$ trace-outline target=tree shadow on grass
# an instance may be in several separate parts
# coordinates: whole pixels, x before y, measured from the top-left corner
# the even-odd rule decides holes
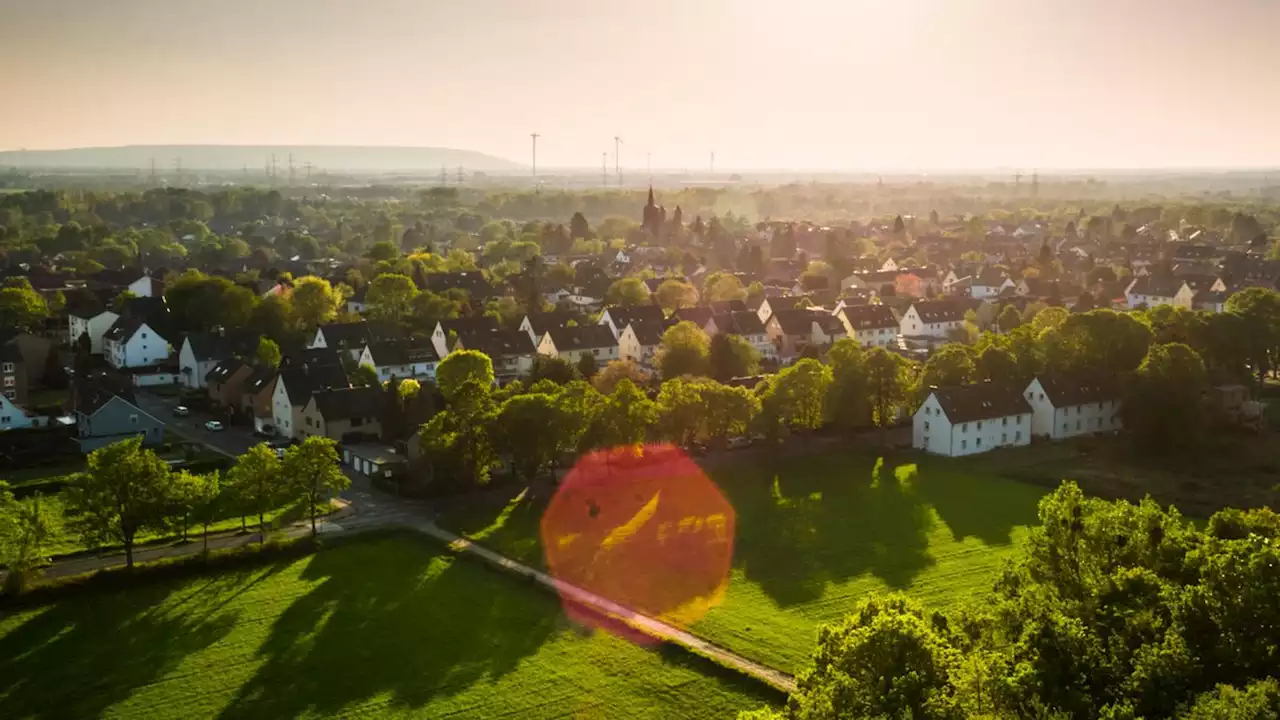
[[[1036,486],[1005,479],[956,466],[954,459],[948,463],[926,457],[913,467],[903,466],[913,476],[913,482],[922,498],[935,509],[956,540],[973,537],[988,545],[1010,545],[1014,528],[1038,524],[1038,503],[1049,491]]]
[[[870,573],[895,589],[905,587],[934,562],[928,551],[928,534],[933,521],[927,507],[912,485],[884,461],[864,454],[836,452],[793,458],[760,472],[721,473],[720,487],[738,512],[735,564],[781,607],[819,600],[828,585]]]
[[[167,582],[148,584],[110,593],[88,593],[68,598],[40,611],[0,639],[0,716],[32,718],[39,720],[98,717],[114,705],[126,700],[139,688],[163,679],[188,655],[206,649],[228,635],[235,623],[235,616],[209,603],[228,589],[248,583],[268,569],[225,574],[213,580],[182,585]]]
[[[265,662],[221,715],[225,718],[283,718],[309,714],[340,716],[358,704],[388,698],[393,707],[419,708],[435,698],[454,694],[481,680],[501,677],[539,649],[554,634],[559,613],[553,596],[512,586],[512,580],[464,559],[445,556],[414,535],[358,544],[315,556],[301,577],[320,583],[283,612],[259,651]]]

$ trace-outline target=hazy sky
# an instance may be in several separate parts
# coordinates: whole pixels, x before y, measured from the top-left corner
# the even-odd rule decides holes
[[[598,166],[614,135],[623,136],[622,164],[642,169],[650,152],[654,167],[705,168],[714,149],[718,168],[854,169],[1120,167],[1280,165],[1280,0],[551,0],[0,0],[0,149],[137,144],[361,144],[449,146],[483,151],[528,163],[531,131],[538,131],[540,166]]]

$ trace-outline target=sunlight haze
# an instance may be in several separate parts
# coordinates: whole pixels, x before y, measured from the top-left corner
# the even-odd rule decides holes
[[[528,164],[531,132],[539,132],[539,166],[597,168],[619,134],[625,167],[705,168],[714,150],[717,168],[848,169],[1259,167],[1280,165],[1280,96],[1273,77],[1280,66],[1280,3],[1266,0],[789,0],[652,0],[644,2],[533,0],[403,1],[193,0],[0,0],[0,149],[159,144],[387,145],[451,147],[479,151]]]

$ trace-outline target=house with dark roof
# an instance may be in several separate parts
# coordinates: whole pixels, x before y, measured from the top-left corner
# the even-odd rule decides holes
[[[624,307],[618,306],[607,308],[603,311],[599,319],[600,324],[608,327],[616,340],[627,325],[633,322],[646,322],[659,324],[665,321],[665,315],[662,308],[657,305],[650,304]]]
[[[442,359],[434,342],[420,339],[413,340],[372,342],[363,349],[358,361],[358,365],[371,365],[376,371],[380,382],[386,382],[393,376],[401,379],[408,378],[425,378],[434,380],[438,364]]]
[[[775,311],[764,324],[766,332],[774,346],[779,359],[784,362],[794,360],[806,347],[813,346],[827,348],[837,340],[847,336],[842,322],[825,311],[802,308],[794,308]]]
[[[273,411],[274,390],[279,377],[279,370],[267,366],[254,366],[251,372],[243,381],[240,388],[239,406],[241,415],[252,419],[255,432],[269,434],[275,432]]]
[[[462,334],[479,331],[498,330],[500,326],[496,318],[489,315],[475,315],[467,318],[455,318],[438,321],[432,333],[431,340],[440,359],[448,355],[453,341],[449,338]]]
[[[903,314],[899,322],[899,334],[910,337],[922,337],[945,338],[951,330],[962,327],[967,305],[955,300],[914,301]]]
[[[222,330],[205,333],[189,333],[183,340],[177,356],[181,384],[191,389],[202,389],[207,387],[207,377],[223,361],[236,356],[245,357],[253,357],[256,352],[259,339],[256,334],[248,331],[235,331],[228,333]]]
[[[76,293],[74,301],[68,303],[68,337],[74,348],[81,335],[88,334],[91,354],[103,354],[103,337],[120,316],[106,307],[97,297],[90,293]]]
[[[336,323],[319,326],[314,335],[307,344],[307,349],[329,348],[344,352],[352,359],[357,359],[371,339],[369,323],[364,322]]]
[[[741,310],[715,314],[704,324],[703,329],[711,337],[721,333],[740,336],[750,344],[765,358],[776,359],[777,349],[769,336],[765,325],[756,313],[749,310]]]
[[[699,327],[705,329],[708,323],[717,312],[712,307],[703,305],[704,306],[684,307],[678,308],[673,312],[672,317],[676,322],[692,322]]]
[[[666,321],[659,323],[640,321],[635,321],[628,324],[618,337],[618,354],[621,359],[633,362],[645,367],[653,367],[656,354],[661,345],[663,335],[672,323]]]
[[[171,343],[149,322],[138,316],[126,314],[119,317],[103,337],[103,353],[108,364],[117,369],[149,367],[154,366],[168,359],[172,353]]]
[[[985,383],[931,389],[926,399],[913,417],[913,447],[938,455],[959,456],[981,453],[1000,448],[1029,444],[1032,432],[1033,409],[1020,390],[997,383]]]
[[[15,342],[2,342],[0,347],[0,391],[6,399],[19,405],[25,405],[27,400],[28,384],[28,375],[27,366],[19,345]]]
[[[339,442],[357,442],[367,439],[376,439],[381,432],[381,420],[385,393],[380,386],[373,387],[343,388],[313,392],[303,411],[299,439],[315,436],[326,437]]]
[[[571,323],[579,325],[582,321],[582,316],[577,312],[557,310],[526,315],[518,328],[529,336],[531,343],[536,344],[543,334],[555,327],[565,327]]]
[[[146,445],[158,445],[164,441],[164,423],[139,408],[129,386],[119,385],[106,378],[79,379],[72,389],[71,398],[73,414],[77,422],[77,440],[82,451],[87,453],[109,444],[141,435]]]
[[[241,411],[241,398],[245,380],[253,374],[254,367],[245,360],[233,356],[219,362],[206,374],[204,381],[211,403],[216,407],[226,408],[234,413]]]
[[[458,335],[453,350],[475,350],[489,357],[493,365],[495,376],[501,380],[526,376],[532,369],[536,348],[529,334],[522,330],[494,329],[468,332]]]
[[[993,267],[988,267],[981,271],[972,281],[970,288],[970,296],[975,299],[984,299],[998,296],[1007,289],[1012,289],[1016,287],[1016,283],[1005,272]]]
[[[884,347],[896,342],[900,324],[888,306],[877,304],[860,305],[846,306],[833,313],[844,325],[848,337],[852,338],[863,348]]]
[[[341,365],[316,365],[301,364],[291,367],[281,368],[276,379],[272,395],[272,422],[276,434],[286,438],[301,439],[302,412],[315,392],[323,390],[350,387],[345,372]]]
[[[422,288],[437,294],[441,294],[450,290],[464,290],[469,294],[473,303],[477,306],[483,304],[484,300],[493,297],[495,293],[493,286],[486,280],[482,272],[477,270],[440,273],[434,273],[426,274],[422,282]]]
[[[1041,375],[1033,379],[1023,393],[1033,409],[1032,433],[1036,436],[1057,440],[1083,435],[1121,430],[1121,390],[1115,381],[1100,381],[1062,376]]]
[[[571,363],[577,363],[585,356],[592,357],[599,368],[611,361],[619,359],[619,349],[617,340],[609,326],[604,324],[557,328],[553,328],[543,335],[537,346],[537,354],[552,357],[559,357]]]

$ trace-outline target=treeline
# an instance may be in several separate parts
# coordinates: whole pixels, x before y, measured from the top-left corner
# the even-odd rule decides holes
[[[1023,554],[1002,572],[991,592],[967,605],[945,611],[930,609],[899,595],[876,595],[862,601],[840,622],[819,629],[817,649],[783,710],[744,713],[741,720],[867,718],[913,718],[921,720],[1045,718],[1128,720],[1178,717],[1199,720],[1274,718],[1280,716],[1280,547],[1280,517],[1269,510],[1223,510],[1201,525],[1147,500],[1138,505],[1087,498],[1074,484],[1068,483],[1040,503],[1040,525],[1032,530]]]
[[[194,473],[173,469],[136,437],[105,446],[88,454],[86,471],[72,476],[63,494],[66,521],[88,548],[120,546],[125,550],[127,567],[133,567],[136,540],[145,532],[174,533],[186,540],[191,529],[202,526],[206,551],[210,524],[238,516],[244,530],[248,517],[256,516],[263,539],[267,531],[266,514],[286,504],[305,503],[309,509],[313,535],[316,529],[317,505],[350,485],[339,465],[335,443],[327,438],[311,437],[279,454],[264,443],[243,454],[227,472]],[[9,568],[8,590],[19,591],[44,558],[44,548],[58,531],[61,519],[51,512],[39,493],[18,500],[0,483],[0,562]]]

